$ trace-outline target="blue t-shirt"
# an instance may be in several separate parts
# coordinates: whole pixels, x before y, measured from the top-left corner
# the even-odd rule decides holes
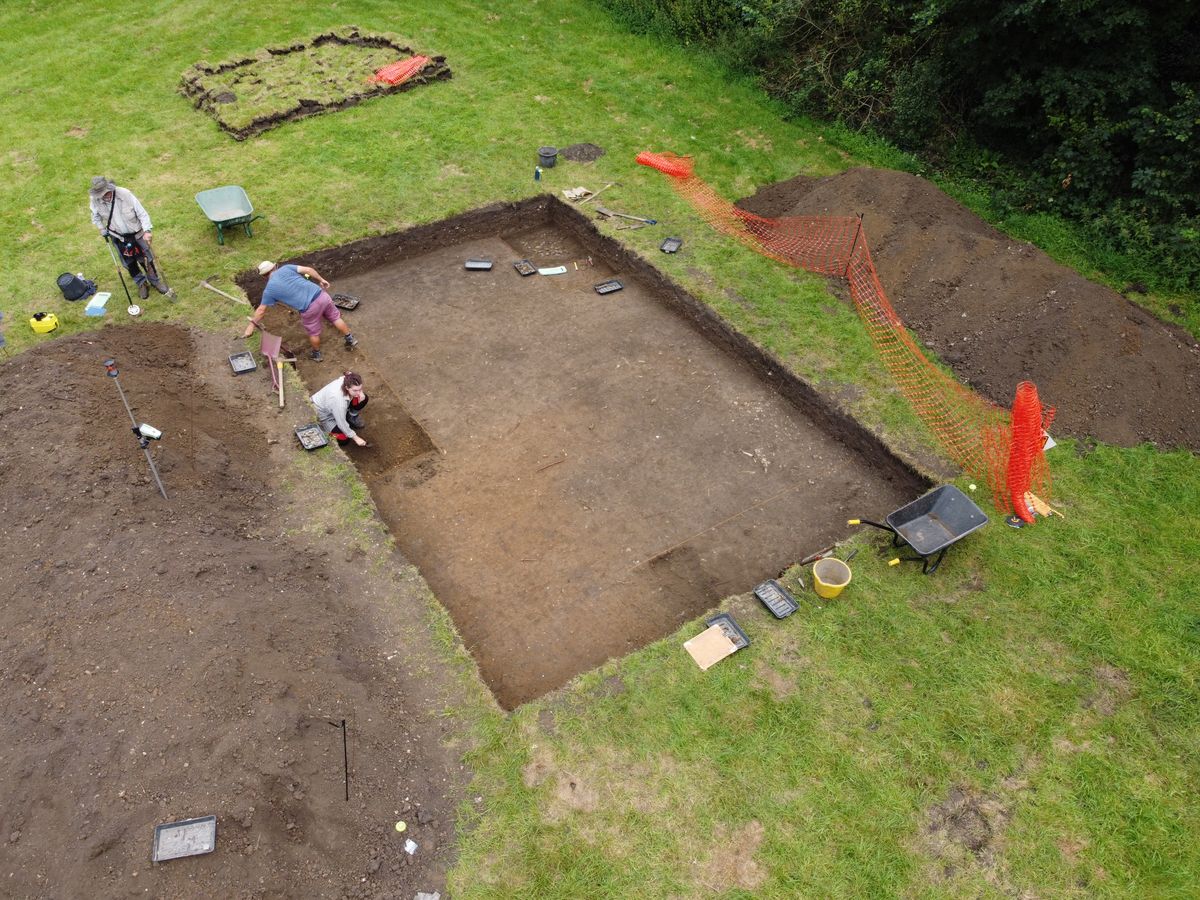
[[[321,293],[322,289],[319,285],[310,281],[300,274],[296,265],[285,265],[273,272],[269,278],[261,300],[261,305],[270,307],[279,301],[303,314],[315,298]]]

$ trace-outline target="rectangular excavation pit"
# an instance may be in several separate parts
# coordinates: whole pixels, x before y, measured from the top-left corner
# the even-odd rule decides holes
[[[300,371],[313,391],[351,365],[364,376],[371,401],[364,413],[369,449],[349,448],[402,552],[421,572],[451,616],[502,706],[510,709],[605,661],[662,637],[732,593],[747,592],[807,554],[845,535],[848,516],[902,505],[925,489],[925,483],[867,431],[641,258],[596,230],[582,214],[551,197],[538,197],[304,256],[335,288],[368,301],[345,316],[361,344],[351,352],[326,328],[326,362],[300,361]],[[523,277],[509,263],[523,258],[540,267],[566,266],[564,275]],[[302,345],[298,322],[273,308],[274,326]],[[625,290],[598,296],[592,285],[619,276]],[[464,271],[462,259],[496,259],[492,271]],[[249,273],[242,284],[256,301],[263,279]]]

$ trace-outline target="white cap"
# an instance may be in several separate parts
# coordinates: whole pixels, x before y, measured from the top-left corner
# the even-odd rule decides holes
[[[274,262],[263,260],[258,266],[258,271],[260,275],[265,275],[272,270],[275,266]]]

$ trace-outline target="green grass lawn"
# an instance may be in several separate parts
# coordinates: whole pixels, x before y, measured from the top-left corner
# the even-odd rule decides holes
[[[1132,896],[1187,897],[1200,877],[1200,709],[1196,695],[1200,665],[1200,467],[1192,453],[1088,448],[1067,440],[1050,456],[1063,518],[1016,532],[995,524],[953,550],[935,577],[888,567],[879,533],[861,535],[851,588],[837,601],[817,604],[810,592],[797,616],[775,623],[744,597],[730,599],[754,644],[702,674],[679,647],[695,624],[508,716],[470,697],[450,713],[471,736],[475,784],[462,812],[461,861],[451,877],[455,897]],[[58,312],[65,334],[97,325],[57,294],[56,275],[81,270],[115,292],[107,322],[124,321],[124,298],[86,208],[89,176],[104,173],[137,192],[155,220],[156,246],[179,300],[150,299],[146,314],[228,334],[233,346],[247,310],[196,286],[215,273],[222,288],[250,265],[442,218],[497,200],[616,180],[608,206],[656,218],[688,241],[678,257],[654,256],[667,272],[803,375],[831,390],[848,389],[857,415],[899,447],[929,452],[928,437],[895,390],[853,313],[829,298],[823,281],[775,264],[707,230],[661,175],[632,163],[643,148],[695,154],[703,178],[730,199],[797,173],[825,174],[890,156],[835,129],[781,119],[780,108],[703,56],[621,32],[598,9],[577,0],[314,4],[187,1],[143,5],[137,21],[103,3],[28,2],[0,7],[6,60],[0,79],[0,237],[9,254],[0,297],[9,352],[44,342],[23,324],[38,309]],[[229,59],[347,25],[402,35],[416,51],[445,54],[454,79],[283,126],[238,144],[176,92],[181,73],[196,61]],[[242,184],[265,220],[219,245],[192,195],[221,184]],[[537,146],[595,142],[609,152],[592,166],[563,164],[533,182]],[[620,232],[628,243],[650,255],[665,230]],[[1044,242],[1070,248],[1070,231],[1056,224]],[[458,652],[447,630],[437,635],[448,656]]]

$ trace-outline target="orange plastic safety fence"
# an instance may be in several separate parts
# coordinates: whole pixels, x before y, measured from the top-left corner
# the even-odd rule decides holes
[[[368,80],[377,83],[384,83],[395,86],[402,83],[417,73],[429,63],[430,59],[425,56],[417,55],[408,59],[389,64],[375,71],[373,75],[369,76]]]
[[[1043,416],[1034,385],[1018,395],[1021,414],[1019,422],[1004,410],[970,390],[926,358],[888,300],[874,267],[860,217],[808,217],[765,218],[737,208],[695,176],[691,158],[643,151],[636,161],[672,176],[674,186],[714,228],[779,261],[816,273],[847,278],[856,308],[880,356],[914,410],[946,451],[970,476],[988,484],[996,508],[1004,512],[1013,510],[1013,498],[1033,489],[1046,498],[1049,494],[1049,475],[1042,450]],[[1019,450],[1012,439],[1020,435]]]
[[[1054,412],[1044,417],[1036,386],[1030,382],[1023,382],[1018,385],[1011,416],[1011,436],[1007,472],[1007,488],[1012,507],[1016,515],[1026,522],[1034,522],[1034,512],[1030,506],[1029,493],[1035,489],[1040,493],[1046,480],[1044,451],[1044,436]]]

